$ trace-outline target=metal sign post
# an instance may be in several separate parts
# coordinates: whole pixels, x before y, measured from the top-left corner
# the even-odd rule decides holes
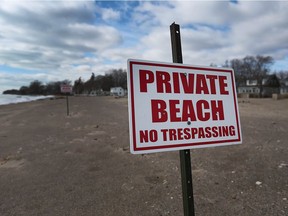
[[[191,165],[190,150],[180,150],[180,160],[181,172],[182,190],[183,204],[184,212],[184,216],[195,216],[194,205],[193,191],[192,178]],[[170,25],[171,42],[172,48],[173,63],[183,63],[182,54],[181,44],[180,31],[180,26],[174,23]]]
[[[181,47],[180,26],[174,23],[170,27],[173,61],[173,63],[149,61],[133,59],[128,59],[127,64],[128,68],[127,79],[127,83],[129,87],[128,97],[130,144],[130,150],[132,154],[142,154],[177,150],[180,151],[181,174],[184,212],[184,216],[195,216],[194,207],[191,164],[190,149],[239,144],[241,144],[242,139],[238,108],[236,87],[233,69],[226,68],[195,66],[183,64]]]
[[[68,94],[67,92],[66,97],[67,111],[67,116],[69,116],[69,103]]]
[[[61,93],[65,93],[66,94],[66,98],[67,112],[67,116],[69,116],[69,102],[68,95],[72,93],[72,89],[73,90],[71,85],[66,84],[62,84],[60,87],[61,91]]]

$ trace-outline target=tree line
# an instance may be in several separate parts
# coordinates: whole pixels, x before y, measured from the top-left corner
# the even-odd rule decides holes
[[[247,56],[241,59],[233,59],[229,61],[227,59],[223,66],[233,68],[235,75],[236,85],[237,87],[246,84],[246,80],[256,80],[260,90],[259,95],[261,97],[263,89],[263,79],[268,78],[267,76],[271,73],[271,67],[274,63],[274,59],[270,56],[264,56],[258,55],[256,56]],[[280,87],[280,82],[283,80],[288,79],[288,71],[278,71],[276,76],[276,72],[274,72],[273,76],[276,80],[276,82],[270,82],[269,85],[271,87]]]
[[[247,56],[241,59],[238,59],[226,60],[224,64],[223,63],[223,67],[228,67],[233,68],[237,85],[244,83],[248,79],[253,80],[257,80],[259,84],[267,75],[271,74],[271,67],[274,63],[274,59],[270,56],[264,56],[258,55],[256,56]],[[288,71],[274,71],[273,73],[277,75],[278,79],[281,80],[288,79]]]
[[[96,76],[93,72],[91,76],[86,82],[81,77],[74,81],[73,90],[75,94],[90,94],[93,90],[94,92],[101,91],[101,92],[110,91],[110,87],[121,87],[127,90],[127,71],[120,69],[113,69],[104,75],[100,75]],[[50,82],[45,84],[38,80],[34,80],[27,86],[23,86],[18,89],[13,89],[4,91],[3,94],[31,95],[61,95],[61,85],[64,84],[72,85],[72,82],[70,80],[66,80],[54,82]]]
[[[54,82],[50,82],[46,84],[44,84],[40,81],[38,80],[34,80],[28,85],[30,86],[23,86],[18,89],[20,90],[15,89],[7,90],[2,93],[4,94],[8,94],[27,95],[59,95],[61,94],[61,90],[60,86],[63,84],[71,84],[71,82],[70,80],[66,80]]]
[[[74,93],[77,94],[84,94],[82,93],[90,94],[93,92],[100,92],[98,91],[110,92],[110,88],[113,87],[122,87],[123,89],[127,89],[127,73],[125,70],[119,69],[117,70],[115,69],[104,75],[100,75],[96,76],[93,72],[92,74],[90,78],[90,79],[85,82],[83,81],[81,77],[77,80],[74,81],[74,87],[73,85]]]
[[[236,58],[231,60],[226,60],[222,67],[229,67],[234,69],[235,76],[236,82],[236,87],[246,82],[247,79],[253,80],[257,80],[260,85],[262,84],[262,79],[271,73],[271,67],[274,63],[274,59],[269,56],[264,56],[259,55],[255,56],[247,56],[240,59]],[[87,94],[105,92],[109,92],[111,87],[122,87],[123,89],[127,89],[127,72],[122,69],[114,69],[103,75],[97,75],[96,77],[93,72],[90,78],[86,81],[79,77],[79,79],[75,80],[73,84],[73,90],[75,94]],[[57,95],[61,94],[60,86],[63,84],[67,84],[72,85],[72,82],[70,80],[66,80],[55,82],[50,82],[47,84],[43,84],[41,81],[35,80],[30,83],[30,86],[23,86],[18,90],[13,89],[11,90],[4,91],[3,94],[37,95]],[[277,75],[280,80],[288,79],[288,71],[278,71]],[[215,66],[213,63],[209,66]]]
[[[226,67],[230,67],[234,69],[235,76],[236,82],[238,85],[244,82],[248,79],[251,79],[256,80],[260,83],[264,77],[266,77],[270,72],[270,67],[273,65],[274,61],[272,57],[268,56],[262,56],[258,55],[256,56],[247,56],[242,59],[233,59],[229,61],[227,59],[223,66]]]

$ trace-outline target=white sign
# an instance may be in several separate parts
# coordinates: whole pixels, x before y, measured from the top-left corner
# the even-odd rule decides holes
[[[129,116],[130,142],[130,151],[134,154],[138,154],[167,151],[220,146],[235,144],[240,144],[242,141],[234,74],[233,69],[196,66],[181,64],[145,61],[141,60],[128,60],[128,68]]]
[[[63,85],[59,86],[61,87],[61,93],[72,93],[72,86],[68,85]]]

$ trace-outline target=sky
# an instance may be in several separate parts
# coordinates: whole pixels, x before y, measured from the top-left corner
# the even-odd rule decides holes
[[[182,47],[183,63],[193,65],[208,66],[212,63],[221,66],[225,61],[250,55],[254,56],[258,55],[271,56],[275,62],[271,71],[288,70],[288,1],[235,1],[206,1],[183,0],[165,1],[98,1],[68,0],[0,0],[0,93],[7,89],[18,89],[22,86],[28,86],[32,80],[38,80],[44,83],[68,79],[73,82],[80,77],[85,80],[89,79],[92,73],[103,75],[112,69],[127,69],[127,62],[128,58],[166,62],[172,62],[170,34],[169,26],[174,22],[180,25]]]

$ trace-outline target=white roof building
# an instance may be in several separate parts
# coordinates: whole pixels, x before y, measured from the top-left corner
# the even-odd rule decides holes
[[[116,96],[124,96],[125,94],[125,90],[121,87],[114,87],[110,88],[110,94]]]

